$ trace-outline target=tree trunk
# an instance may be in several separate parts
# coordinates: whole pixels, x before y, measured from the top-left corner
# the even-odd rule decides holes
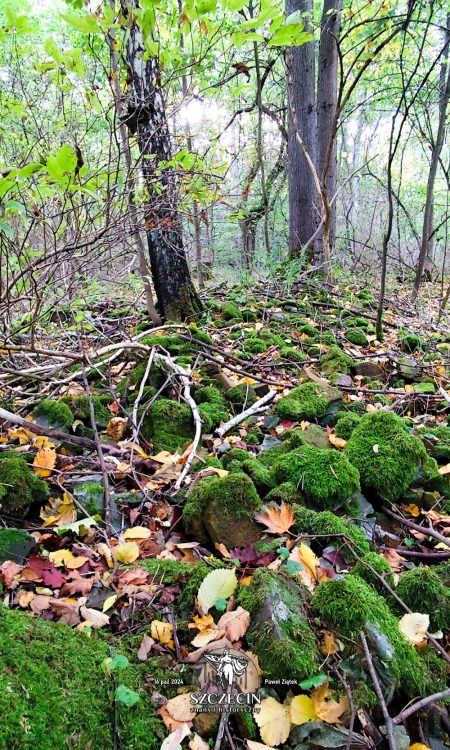
[[[446,115],[448,105],[450,97],[450,70],[448,67],[448,51],[450,39],[450,13],[447,17],[446,47],[445,51],[447,68],[446,73],[445,85],[441,91],[441,96],[439,108],[439,113],[438,128],[435,142],[432,149],[430,168],[428,176],[426,196],[420,252],[416,271],[416,275],[410,301],[415,302],[418,295],[429,248],[429,242],[432,231],[432,221],[434,197],[434,188],[440,156],[444,142],[445,133]]]
[[[288,130],[288,181],[289,203],[289,249],[291,257],[295,257],[307,246],[317,227],[316,190],[312,174],[303,150],[299,148],[296,133],[297,130],[313,163],[315,163],[316,113],[315,102],[315,75],[314,42],[308,42],[299,47],[290,47],[287,52]],[[286,14],[289,15],[297,10],[312,16],[313,0],[286,0]],[[315,254],[313,244],[308,248],[311,255]],[[304,28],[308,28],[307,18]]]
[[[119,127],[120,141],[127,171],[127,183],[128,200],[132,230],[137,252],[138,267],[142,278],[146,300],[147,312],[154,325],[158,327],[161,323],[161,319],[155,308],[144,244],[140,231],[135,200],[135,192],[136,180],[132,168],[132,160],[127,127],[124,122],[124,109],[122,101],[122,95],[120,84],[116,45],[116,35],[114,29],[110,29],[107,36],[110,53],[111,83],[116,115],[119,121]]]
[[[342,6],[342,0],[324,0],[321,27],[319,50],[317,90],[317,124],[316,147],[316,165],[318,174],[325,191],[329,203],[336,192],[337,176],[337,163],[335,121],[337,102],[338,46]],[[325,223],[323,237],[327,231],[330,256],[335,244],[336,218],[335,202],[331,205],[328,219]]]
[[[136,21],[135,12],[139,7],[137,0],[122,0],[122,12],[127,20],[128,32],[126,43],[127,61],[131,78],[126,121],[129,130],[136,135],[142,161],[142,167],[147,193],[146,203],[144,207],[149,251],[153,281],[161,313],[166,319],[181,320],[194,317],[201,309],[201,303],[191,280],[182,240],[181,223],[177,208],[176,175],[169,168],[158,169],[160,162],[171,160],[171,144],[165,105],[160,86],[159,61],[154,57],[143,58],[146,48],[141,29]]]

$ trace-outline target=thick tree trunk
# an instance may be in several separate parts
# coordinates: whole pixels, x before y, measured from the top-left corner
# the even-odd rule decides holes
[[[161,313],[167,319],[179,320],[193,317],[201,310],[201,303],[191,280],[182,240],[181,223],[177,208],[176,175],[169,169],[158,169],[160,163],[171,159],[170,137],[164,100],[160,86],[159,61],[153,57],[142,58],[146,50],[142,33],[135,17],[135,11],[139,6],[137,0],[122,0],[122,10],[128,22],[128,35],[126,43],[127,61],[131,78],[126,123],[130,131],[136,135],[142,161],[142,167],[147,193],[145,209],[145,219],[152,275]]]
[[[303,151],[299,146],[296,134],[298,132],[313,163],[315,162],[316,115],[315,100],[315,75],[314,42],[308,42],[299,47],[290,47],[287,53],[288,127],[288,181],[289,203],[289,250],[292,257],[297,256],[305,246],[307,246],[317,227],[317,194],[312,173]],[[297,10],[312,16],[313,0],[286,0],[286,14],[289,15]],[[314,245],[309,247],[310,254],[314,255]]]
[[[439,116],[438,127],[435,142],[432,149],[431,160],[427,183],[427,187],[420,252],[416,271],[416,275],[410,301],[415,302],[418,295],[429,249],[429,242],[432,231],[433,215],[434,193],[434,187],[441,153],[444,142],[445,132],[446,116],[450,95],[450,70],[448,66],[448,55],[450,39],[450,13],[447,17],[447,27],[445,57],[446,71],[445,85],[441,91],[441,97],[439,107]]]
[[[342,10],[342,0],[324,0],[321,27],[319,50],[317,90],[317,125],[316,148],[316,165],[318,174],[326,193],[327,198],[329,203],[336,192],[337,176],[337,165],[335,119],[337,103],[338,47],[340,28],[340,14]],[[330,208],[330,213],[324,233],[328,230],[328,242],[331,255],[335,244],[336,219],[335,201]]]

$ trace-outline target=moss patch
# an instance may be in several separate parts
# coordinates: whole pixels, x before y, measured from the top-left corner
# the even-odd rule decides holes
[[[355,525],[347,522],[330,511],[316,512],[301,506],[295,506],[295,532],[313,535],[317,537],[316,542],[323,549],[329,545],[339,549],[344,559],[349,562],[355,562],[355,556],[351,550],[351,544],[354,544],[358,555],[370,552],[370,545],[365,537],[364,532]]]
[[[278,401],[275,408],[277,414],[284,419],[294,419],[297,421],[304,420],[315,421],[324,416],[327,412],[330,402],[340,398],[339,392],[332,389],[326,389],[319,384],[311,382],[307,382],[291,390],[289,394]]]
[[[33,502],[43,503],[48,495],[48,488],[46,482],[30,470],[26,462],[19,456],[17,457],[5,458],[0,461],[0,514],[9,517],[23,517]]]
[[[183,404],[164,398],[158,398],[150,407],[142,425],[142,433],[145,439],[152,442],[156,452],[163,450],[174,452],[179,448],[183,448],[193,434],[192,417],[190,408],[187,404]]]
[[[67,404],[62,401],[52,400],[42,400],[36,407],[33,412],[33,417],[35,417],[42,423],[43,421],[47,425],[66,431],[70,430],[75,420],[75,416]]]
[[[412,611],[430,614],[430,628],[431,632],[444,628],[448,628],[450,621],[450,589],[446,587],[435,570],[424,566],[420,566],[404,572],[401,577],[396,590],[397,594]]]

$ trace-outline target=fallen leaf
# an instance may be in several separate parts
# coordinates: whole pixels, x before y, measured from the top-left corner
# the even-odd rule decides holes
[[[118,417],[117,416],[112,418],[109,422],[107,426],[106,431],[107,436],[113,440],[118,441],[122,439],[125,433],[128,421],[128,418]]]
[[[290,718],[292,723],[296,725],[301,725],[309,721],[313,721],[317,719],[316,713],[312,699],[306,695],[297,695],[292,700],[290,704]]]
[[[198,734],[194,733],[193,738],[189,741],[188,745],[191,750],[210,750],[209,744],[201,737]]]
[[[67,569],[74,570],[83,566],[90,558],[83,556],[74,556],[70,550],[63,549],[49,553],[49,560],[57,567],[65,566]]]
[[[123,535],[124,539],[128,540],[139,539],[146,539],[150,538],[152,532],[148,528],[140,526],[135,526],[137,527],[130,528],[125,531]]]
[[[261,737],[264,743],[270,746],[277,746],[285,742],[289,735],[291,726],[290,707],[280,703],[271,696],[262,700],[259,707],[260,711],[254,714],[254,718],[259,728]]]
[[[340,438],[334,434],[329,434],[328,437],[329,443],[335,447],[340,449],[345,447],[347,443],[347,441],[342,438]]]
[[[320,647],[320,652],[325,656],[329,656],[334,654],[337,652],[335,636],[333,632],[325,630],[323,631],[324,635],[323,643]]]
[[[413,645],[417,645],[426,640],[426,631],[428,631],[430,622],[430,618],[428,614],[416,613],[407,613],[399,620],[399,628],[406,640]]]
[[[287,532],[294,523],[294,509],[285,503],[283,503],[279,507],[274,501],[262,507],[264,508],[261,511],[255,514],[255,519],[260,523],[266,526],[271,533],[278,534],[283,534]]]
[[[121,544],[113,548],[113,554],[116,561],[121,563],[128,564],[132,563],[139,557],[140,551],[138,545],[133,541]]]
[[[173,636],[173,625],[167,622],[163,621],[153,620],[150,627],[150,630],[152,638],[164,645],[168,645],[170,649],[174,647]]]
[[[246,739],[248,750],[273,750],[273,748],[272,748],[267,745],[252,740]]]
[[[226,612],[222,615],[217,624],[217,630],[226,636],[231,642],[235,642],[244,636],[247,631],[250,624],[250,613],[241,607],[239,607],[234,611]]]
[[[91,624],[94,629],[104,627],[109,624],[110,621],[107,615],[94,609],[81,606],[80,609],[80,614],[83,619]]]
[[[192,693],[183,693],[167,701],[165,708],[171,717],[177,721],[182,722],[189,722],[193,720],[192,705],[190,700]]]
[[[54,467],[56,462],[56,451],[54,447],[47,447],[39,450],[34,458],[33,465],[34,472],[44,478],[51,476]]]
[[[414,517],[418,517],[420,514],[420,509],[416,504],[412,503],[409,504],[403,507],[404,510]]]
[[[343,713],[348,710],[349,704],[347,696],[343,696],[338,702],[333,699],[327,700],[331,693],[330,692],[328,680],[311,692],[311,697],[317,719],[318,719],[330,724],[338,723]]]
[[[154,639],[147,635],[144,635],[139,647],[137,654],[137,658],[141,661],[146,661],[149,653],[152,647],[155,643]]]
[[[194,616],[192,622],[188,626],[189,629],[197,629],[200,631],[208,630],[215,626],[213,616],[208,614],[201,617],[199,616]]]
[[[200,607],[204,613],[208,612],[215,604],[220,599],[228,599],[234,592],[237,586],[237,579],[234,571],[229,569],[218,569],[212,571],[205,577],[200,586],[197,597]]]

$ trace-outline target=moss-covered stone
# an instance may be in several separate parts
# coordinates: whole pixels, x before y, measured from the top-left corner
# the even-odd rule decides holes
[[[307,534],[316,536],[316,542],[324,550],[328,545],[338,548],[344,559],[349,562],[354,562],[356,558],[352,551],[352,545],[359,556],[369,553],[372,549],[362,530],[352,523],[348,523],[342,518],[329,511],[316,512],[297,504],[295,508],[295,524],[294,529],[297,534]]]
[[[322,372],[327,375],[334,373],[348,374],[353,366],[353,360],[336,345],[332,345],[329,349],[321,358],[320,360]]]
[[[87,426],[91,426],[89,399],[85,394],[64,400],[69,406],[76,420],[84,422]],[[104,398],[93,394],[92,399],[96,424],[100,429],[105,429],[111,419],[112,415],[104,404],[104,400],[109,401],[109,397]]]
[[[199,405],[199,412],[203,425],[201,430],[205,433],[210,433],[215,429],[223,422],[227,421],[228,417],[228,413],[224,407],[224,406],[218,403],[205,402]]]
[[[245,473],[235,473],[223,478],[206,478],[195,485],[189,493],[183,509],[183,520],[187,532],[203,541],[205,537],[204,530],[213,543],[222,543],[229,547],[239,547],[255,541],[261,537],[261,528],[254,520],[254,514],[261,508],[262,504],[252,480]]]
[[[330,445],[327,435],[318,424],[309,424],[304,429],[298,428],[294,428],[290,430],[286,430],[281,436],[283,444],[281,448],[282,453],[288,452],[297,448],[303,445],[311,445],[321,449],[328,449]]]
[[[239,308],[234,302],[228,302],[223,305],[221,309],[221,313],[223,320],[227,321],[234,320],[243,320],[241,312]]]
[[[252,479],[257,489],[264,492],[273,486],[270,470],[250,453],[242,449],[235,448],[224,454],[223,461],[224,466],[232,473],[245,473]]]
[[[48,495],[48,488],[46,482],[30,470],[26,462],[20,456],[16,457],[5,458],[0,461],[0,515],[7,517],[20,518],[24,516],[32,503],[43,503]]]
[[[335,508],[344,503],[355,493],[360,491],[359,474],[343,454],[333,450],[321,450],[311,446],[303,446],[275,460],[272,472],[276,483],[289,482],[293,483],[307,500],[320,508],[326,509]]]
[[[353,431],[344,451],[348,459],[359,471],[363,490],[385,499],[395,501],[404,493],[428,457],[422,442],[416,437],[410,434],[404,421],[392,412],[379,411],[365,415]]]
[[[309,337],[310,338],[317,338],[319,334],[319,332],[317,328],[312,325],[308,323],[305,324],[300,326],[298,330],[299,330],[299,333]]]
[[[302,362],[308,359],[306,355],[298,349],[292,346],[285,345],[280,347],[280,354],[282,358],[289,360],[293,360],[297,362]]]
[[[435,570],[424,566],[420,566],[406,571],[401,576],[396,591],[398,595],[407,606],[414,612],[424,613],[430,615],[430,628],[433,633],[442,628],[448,628],[450,623],[450,589],[446,587]]]
[[[67,404],[62,401],[47,399],[49,400],[42,400],[35,408],[33,412],[33,416],[39,423],[43,424],[66,431],[70,431],[75,420],[75,416]]]
[[[394,587],[394,578],[391,567],[385,558],[381,555],[375,552],[369,552],[364,555],[361,558],[352,569],[352,573],[358,575],[370,585],[381,595],[385,597],[388,595],[387,589],[383,585],[383,583],[373,571],[379,574],[390,587]]]
[[[17,563],[22,564],[30,551],[36,544],[36,540],[30,534],[25,531],[18,529],[0,528],[0,563],[6,560],[10,560]]]
[[[291,482],[283,482],[271,490],[270,490],[265,499],[267,503],[273,501],[280,503],[284,503],[293,504],[302,502],[302,497],[295,484]]]
[[[194,394],[194,399],[197,404],[209,403],[212,404],[223,405],[225,401],[224,397],[220,390],[215,386],[209,385],[197,389]]]
[[[405,329],[400,329],[398,333],[398,342],[401,349],[406,352],[414,352],[420,350],[422,345],[421,338],[416,334],[409,331]]]
[[[238,594],[238,604],[251,613],[251,624],[246,636],[250,649],[258,656],[260,664],[270,677],[291,678],[300,681],[316,674],[320,660],[314,635],[305,616],[305,607],[309,597],[307,590],[287,575],[277,574],[261,569],[255,570],[250,586],[240,586]]]
[[[252,387],[244,383],[228,389],[225,393],[226,400],[230,402],[233,407],[247,407],[252,405],[256,400],[256,395]]]
[[[346,339],[351,343],[357,346],[368,346],[368,340],[366,335],[364,331],[360,328],[349,328],[346,332]]]
[[[421,429],[418,434],[424,442],[429,454],[440,463],[446,463],[450,461],[450,428],[445,426],[436,426],[438,427],[430,428],[426,427]]]
[[[142,434],[146,440],[151,441],[156,452],[163,450],[175,452],[178,448],[182,449],[192,437],[193,431],[191,408],[186,404],[182,404],[165,398],[158,398],[150,407],[144,419],[142,426]]]
[[[386,639],[383,645],[383,660],[387,662],[397,680],[397,684],[409,695],[413,695],[424,690],[424,680],[416,650],[404,638],[399,629],[398,618],[393,615],[384,599],[376,593],[376,591],[357,575],[349,574],[319,583],[313,597],[313,607],[316,613],[334,630],[346,638],[356,639],[363,629],[370,634],[379,632]]]
[[[315,421],[325,416],[332,401],[338,402],[341,398],[341,394],[334,389],[324,387],[319,384],[311,382],[307,382],[295,388],[286,396],[281,398],[277,403],[275,409],[277,414],[283,419],[287,419]]]
[[[94,747],[98,750],[109,750],[113,746],[114,726],[114,681],[102,668],[102,662],[111,655],[110,647],[104,637],[95,633],[89,638],[60,623],[49,623],[16,611],[11,611],[0,605],[0,708],[5,719],[0,726],[0,747],[12,750],[46,750]],[[131,665],[120,672],[120,682],[130,689],[138,692],[140,700],[132,708],[116,703],[117,729],[121,736],[123,750],[139,750],[143,747],[153,750],[158,750],[166,732],[160,719],[156,716],[146,684],[151,675],[157,673],[158,659],[151,659],[144,663],[138,661],[121,640],[116,651],[127,656]]]
[[[360,421],[360,416],[354,413],[348,412],[350,413],[346,414],[338,419],[335,426],[335,433],[337,437],[347,440],[349,439],[353,431]]]

